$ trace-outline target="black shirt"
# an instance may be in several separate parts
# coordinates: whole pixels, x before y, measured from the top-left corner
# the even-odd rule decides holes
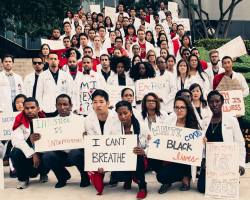
[[[120,86],[126,86],[126,77],[118,76],[118,82]]]
[[[195,107],[201,119],[202,119],[201,112],[201,108],[199,107]]]
[[[214,124],[210,123],[208,128],[206,132],[206,137],[208,142],[223,142],[222,129],[222,122],[221,122]]]
[[[100,121],[99,119],[99,123],[101,130],[102,136],[104,133],[103,134],[104,131],[104,127],[106,120],[104,121]]]
[[[50,70],[51,73],[53,78],[54,78],[56,85],[57,83],[59,74],[59,70],[55,73]]]
[[[101,72],[107,83],[107,80],[109,77],[111,73],[111,71],[110,71],[107,73],[102,70],[101,71]]]
[[[35,98],[36,98],[36,93],[37,83],[39,76],[40,75],[35,74],[35,81],[33,87],[32,97]]]

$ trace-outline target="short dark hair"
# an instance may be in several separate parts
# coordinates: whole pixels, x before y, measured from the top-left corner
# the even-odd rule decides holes
[[[190,90],[186,89],[180,89],[182,90],[178,90],[175,96],[175,98],[182,96],[184,96],[181,94],[185,93],[189,93],[189,94],[191,98],[191,94],[192,95]]]
[[[84,37],[88,38],[88,35],[85,33],[81,33],[79,34],[79,38],[82,36],[86,36]]]
[[[37,100],[33,97],[29,97],[25,99],[23,105],[26,103],[30,102],[34,102],[38,108],[39,106],[39,104]]]
[[[5,54],[2,59],[3,62],[6,58],[11,58],[13,63],[14,63],[14,56],[10,54]]]
[[[93,49],[89,46],[87,46],[83,48],[83,52],[84,51],[87,49],[91,49],[92,54],[93,53]]]
[[[115,39],[115,43],[119,38],[122,42],[123,44],[123,40],[122,37],[116,37]]]
[[[118,101],[120,102],[116,103],[115,108],[116,106],[115,111],[117,112],[120,107],[127,107],[129,111],[131,111],[132,113],[133,109],[132,111],[132,106],[129,102],[125,101]]]
[[[34,59],[41,59],[42,63],[43,61],[43,60],[42,56],[39,55],[35,56],[32,58],[32,63]]]
[[[57,104],[60,98],[67,98],[70,104],[71,105],[72,105],[72,101],[69,95],[65,94],[60,94],[60,95],[56,97],[56,104]]]
[[[210,102],[208,101],[212,98],[211,97],[216,95],[220,96],[221,101],[224,103],[224,98],[222,94],[217,90],[214,90],[210,92],[207,96],[207,101]]]
[[[229,59],[233,62],[233,59],[229,56],[224,56],[221,61],[222,64],[224,61],[224,60]]]
[[[121,93],[121,97],[123,97],[126,90],[128,90],[132,91],[134,97],[134,91],[130,88],[125,88],[123,89],[122,89]]]
[[[182,24],[178,24],[177,27],[177,31],[179,27],[183,27],[184,29],[184,25]]]
[[[104,53],[104,55],[103,53],[100,57],[100,61],[102,57],[108,57],[108,60],[110,60],[110,56],[109,55]]]
[[[63,26],[65,26],[65,24],[69,24],[70,26],[71,28],[71,26],[70,22],[67,21],[63,23]]]
[[[94,101],[94,99],[96,96],[100,96],[104,98],[106,100],[104,101],[109,101],[109,96],[107,92],[101,89],[98,89],[94,91],[91,97],[92,101]]]
[[[92,59],[90,56],[86,55],[82,57],[82,61],[85,57],[86,58],[93,60]]]
[[[65,39],[69,39],[70,41],[70,37],[69,36],[65,36],[63,39],[64,42]]]

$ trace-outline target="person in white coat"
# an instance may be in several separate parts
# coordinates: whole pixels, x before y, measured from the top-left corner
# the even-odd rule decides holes
[[[40,182],[48,182],[48,177],[47,175],[48,171],[41,161],[42,154],[36,153],[34,149],[34,142],[40,138],[39,134],[34,133],[32,119],[39,118],[44,118],[45,116],[43,112],[40,112],[39,104],[37,100],[32,97],[28,97],[24,102],[24,111],[17,115],[14,122],[13,127],[13,132],[11,141],[12,141],[13,148],[11,151],[10,156],[18,178],[17,189],[25,189],[28,185],[30,177],[35,177],[40,173]]]
[[[191,81],[189,73],[189,68],[188,64],[186,60],[181,59],[177,64],[177,70],[176,68],[177,72],[176,85],[178,91],[184,89],[189,89],[190,85],[192,84]]]
[[[3,66],[3,70],[0,74],[0,93],[2,97],[0,99],[0,111],[5,112],[12,112],[13,110],[13,102],[16,95],[23,93],[24,88],[23,87],[23,82],[21,76],[13,72],[14,58],[12,55],[5,55],[3,58],[3,63],[2,61]]]
[[[36,98],[36,94],[37,84],[39,76],[43,71],[43,66],[44,68],[42,57],[33,57],[32,60],[32,65],[35,71],[27,75],[24,79],[24,94],[28,97],[32,97]]]
[[[237,163],[239,166],[239,174],[242,175],[245,173],[245,159],[246,153],[245,146],[245,142],[241,132],[239,124],[236,118],[230,115],[222,113],[222,108],[224,101],[224,97],[216,90],[209,93],[207,98],[208,100],[208,104],[212,112],[212,116],[211,120],[208,125],[208,128],[206,132],[206,138],[207,142],[218,142],[231,143],[233,142],[239,145],[239,162]],[[206,172],[205,166],[205,162],[203,162],[203,163],[199,177],[197,187],[199,192],[204,193],[205,193],[205,184],[206,180],[205,176]]]
[[[40,108],[47,113],[54,112],[56,109],[55,104],[52,102],[55,102],[57,96],[61,94],[68,94],[71,98],[72,96],[72,91],[73,93],[72,87],[73,81],[71,76],[67,73],[62,70],[59,69],[59,62],[58,55],[55,53],[50,53],[49,56],[49,69],[41,73],[38,80],[37,86],[36,97],[38,101],[40,104]]]

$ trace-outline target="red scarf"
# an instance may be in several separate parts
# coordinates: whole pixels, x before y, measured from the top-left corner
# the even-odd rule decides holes
[[[25,114],[23,110],[22,112],[17,115],[15,119],[14,124],[12,130],[13,128],[13,131],[19,127],[20,125],[24,125],[25,128],[29,128],[30,124],[30,120],[28,118]],[[38,117],[40,118],[44,118],[46,117],[44,112],[38,112]]]

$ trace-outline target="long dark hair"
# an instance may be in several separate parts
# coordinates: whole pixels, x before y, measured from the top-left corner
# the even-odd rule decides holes
[[[147,41],[149,42],[154,46],[155,46],[155,42],[153,33],[151,33],[153,32],[149,30],[145,32],[147,33],[144,35],[148,35],[146,34],[150,33],[152,37],[151,41]]]
[[[205,73],[203,70],[199,59],[196,55],[192,54],[188,57],[189,68],[191,68],[190,63],[191,58],[193,57],[197,58],[198,64],[197,63],[197,68],[196,68],[198,72],[200,77],[201,77],[204,82],[205,80],[202,74],[203,73]]]
[[[130,76],[134,81],[138,81],[137,80],[141,79],[141,77],[139,73],[139,67],[142,63],[145,67],[146,71],[146,78],[151,78],[155,77],[155,71],[152,65],[148,62],[140,62],[130,68]]]
[[[201,127],[197,119],[192,105],[190,101],[186,97],[180,96],[176,98],[175,98],[174,102],[174,106],[177,100],[182,101],[185,103],[187,111],[185,125],[186,128],[197,129],[201,129]]]
[[[142,102],[141,106],[142,108],[142,113],[141,111],[143,119],[145,119],[147,117],[148,111],[146,105],[147,98],[150,96],[153,96],[156,102],[156,105],[155,112],[157,116],[161,116],[160,107],[160,100],[158,96],[154,93],[151,92],[151,93],[146,94],[143,99]]]
[[[203,107],[206,107],[207,106],[207,102],[204,97],[202,89],[200,85],[196,83],[193,83],[189,88],[189,90],[192,94],[192,90],[196,88],[197,87],[198,87],[201,93],[201,95],[199,99],[201,102]],[[192,98],[192,95],[191,96]]]
[[[120,101],[116,104],[115,109],[116,113],[120,107],[127,107],[128,109],[132,114],[131,119],[131,123],[133,126],[134,134],[139,135],[140,133],[140,124],[136,117],[135,117],[133,113],[132,106],[129,102],[125,101]]]
[[[178,61],[180,62],[177,63],[177,77],[181,76],[180,75],[179,69],[180,65],[182,62],[186,63],[187,70],[186,75],[186,77],[189,77],[189,73],[190,69],[189,70],[189,65],[186,60],[182,59]]]

